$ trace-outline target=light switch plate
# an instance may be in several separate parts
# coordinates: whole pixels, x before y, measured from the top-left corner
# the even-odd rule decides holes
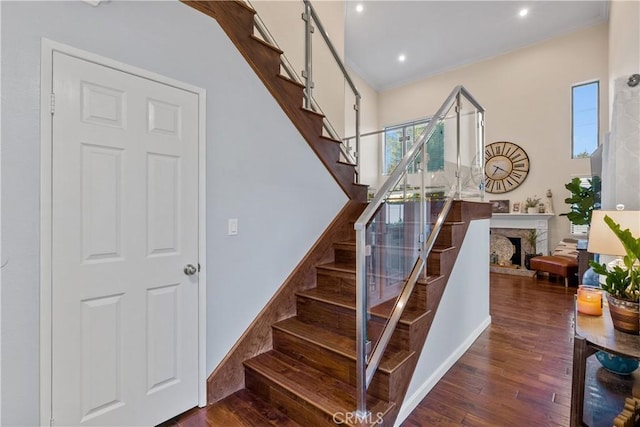
[[[228,235],[232,236],[234,235],[238,235],[238,219],[236,218],[230,218],[232,219],[228,219]]]

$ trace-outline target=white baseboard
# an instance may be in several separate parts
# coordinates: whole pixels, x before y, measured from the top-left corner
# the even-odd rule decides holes
[[[469,336],[435,371],[416,391],[413,395],[405,399],[395,423],[396,427],[400,425],[411,413],[438,382],[468,349],[481,334],[491,323],[491,316],[488,316]]]

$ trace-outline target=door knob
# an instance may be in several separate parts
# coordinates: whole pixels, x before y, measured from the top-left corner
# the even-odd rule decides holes
[[[194,275],[197,271],[197,267],[191,264],[187,264],[184,268],[184,273],[189,276]]]

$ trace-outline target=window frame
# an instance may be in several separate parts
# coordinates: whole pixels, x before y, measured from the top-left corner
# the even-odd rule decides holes
[[[402,129],[402,158],[413,145],[418,135],[426,128],[433,118],[433,115],[422,119],[418,119],[403,123],[387,126],[384,127],[382,132],[381,151],[381,175],[388,176],[394,171],[389,171],[389,166],[387,163],[387,140],[386,142],[387,132]],[[415,174],[419,172],[419,161],[410,166],[408,174]],[[408,142],[409,128],[411,131],[413,140],[411,145],[408,147]],[[420,126],[424,126],[423,130],[419,133],[416,133],[416,128]]]
[[[571,159],[579,159],[590,158],[593,151],[595,151],[600,144],[600,115],[601,111],[600,104],[601,97],[600,90],[600,79],[592,79],[584,82],[576,83],[571,85],[570,102],[570,122],[571,142],[570,151]],[[585,156],[576,155],[575,151],[575,127],[574,118],[575,104],[574,100],[575,94],[575,89],[580,87],[592,85],[596,84],[596,133],[595,137],[596,141],[595,147]]]

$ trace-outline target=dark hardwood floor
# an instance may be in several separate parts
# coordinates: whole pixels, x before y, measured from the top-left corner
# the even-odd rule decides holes
[[[562,283],[511,276],[491,274],[491,309],[492,323],[422,401],[403,423],[403,427],[462,426],[569,426],[573,337],[572,316],[575,287],[566,289]],[[165,424],[167,426],[293,426],[297,425],[250,393],[242,391],[216,404],[202,409],[195,409]],[[611,425],[612,415],[618,412],[616,392],[601,388],[597,384],[621,384],[628,388],[630,383],[640,382],[640,372],[626,378],[609,373],[591,361],[588,375],[599,380],[592,381],[585,406],[596,414],[584,417],[592,427]]]

